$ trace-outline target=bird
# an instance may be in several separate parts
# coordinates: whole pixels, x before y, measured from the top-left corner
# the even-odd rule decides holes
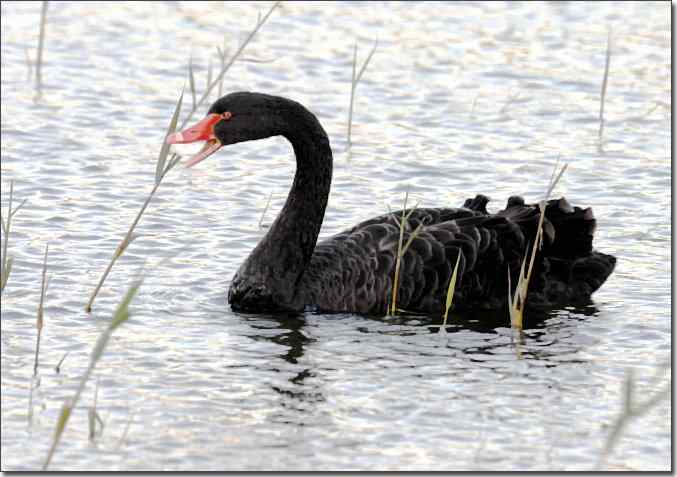
[[[285,137],[292,146],[296,161],[296,171],[285,204],[266,233],[239,268],[230,282],[228,301],[234,312],[281,313],[312,311],[332,313],[341,312],[382,316],[388,313],[395,285],[397,309],[432,315],[443,314],[453,269],[458,266],[453,301],[455,310],[497,310],[508,306],[509,282],[516,285],[523,259],[535,238],[540,216],[539,203],[527,204],[521,196],[510,196],[504,209],[494,213],[487,212],[488,196],[480,194],[465,201],[462,207],[414,208],[387,213],[362,222],[334,236],[317,243],[331,187],[333,159],[329,138],[316,116],[299,102],[284,97],[255,92],[232,92],[214,102],[203,119],[182,131],[168,134],[166,144],[183,144],[204,141],[204,147],[187,161],[186,167],[194,166],[227,145],[277,136]],[[607,279],[615,267],[616,257],[593,250],[592,243],[597,221],[591,209],[572,206],[565,198],[547,200],[543,222],[543,239],[534,264],[526,307],[555,307],[589,302],[591,296]],[[398,280],[394,279],[401,242],[410,244],[400,258]]]

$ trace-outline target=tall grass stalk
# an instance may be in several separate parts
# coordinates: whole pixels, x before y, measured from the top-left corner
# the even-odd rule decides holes
[[[4,238],[2,246],[2,258],[0,262],[0,295],[2,294],[8,281],[12,269],[13,261],[13,257],[8,257],[8,250],[9,238],[11,227],[11,221],[15,214],[22,208],[26,201],[25,198],[16,208],[12,209],[13,199],[13,186],[14,182],[10,180],[10,190],[7,214],[7,220],[5,220],[0,209],[0,223]]]
[[[607,86],[610,62],[611,54],[611,29],[608,33],[607,46],[605,68],[601,91],[600,103],[599,120],[600,123],[599,128],[598,136],[601,148],[605,122],[604,119],[604,113],[605,101]]]
[[[196,90],[194,74],[193,67],[193,59],[191,54],[189,61],[188,67],[189,73],[189,84],[191,92],[193,109],[197,108],[196,107]]]
[[[41,338],[41,334],[43,326],[44,306],[44,301],[48,286],[48,281],[46,277],[48,250],[48,243],[45,249],[42,274],[41,293],[37,313],[36,327],[37,331],[36,346],[34,362],[34,375],[37,375],[37,371],[39,363],[39,355]]]
[[[364,72],[377,48],[378,41],[375,41],[374,45],[358,73],[356,75],[357,61],[357,42],[354,47],[354,51],[352,69],[351,89],[348,120],[347,141],[349,147],[351,144],[352,122],[355,92],[357,85],[361,79]]]
[[[43,471],[48,469],[55,452],[59,444],[73,409],[75,408],[88,381],[97,363],[101,357],[114,331],[121,325],[127,321],[130,315],[129,310],[129,306],[137,293],[142,283],[143,279],[139,278],[132,284],[120,303],[117,308],[109,325],[100,335],[92,351],[89,364],[80,380],[79,384],[72,398],[63,404],[57,423],[52,443],[42,468]]]
[[[91,312],[93,303],[97,295],[115,263],[122,255],[130,244],[136,237],[134,230],[162,181],[168,172],[179,162],[180,158],[177,154],[172,154],[168,161],[170,145],[166,143],[166,137],[173,133],[176,129],[182,103],[184,93],[182,91],[166,133],[164,137],[156,165],[155,179],[155,183],[151,191],[134,220],[127,233],[116,249],[111,260],[91,295],[89,300],[85,308],[86,312]]]
[[[413,207],[407,214],[406,211],[406,206],[408,198],[408,190],[405,195],[400,221],[393,213],[392,215],[399,226],[399,237],[395,268],[392,287],[391,302],[388,312],[390,315],[394,315],[399,311],[406,311],[400,310],[397,306],[397,298],[399,287],[399,278],[402,258],[415,238],[419,233],[424,223],[420,223],[414,231],[410,235],[405,245],[404,240],[404,231],[407,226],[409,218],[416,209],[418,204]]]
[[[46,0],[42,2],[41,14],[39,39],[36,63],[36,87],[38,98],[41,94],[42,82],[42,59],[44,47],[44,43],[46,22],[46,16],[48,3]]]
[[[170,145],[163,141],[156,167],[156,178],[154,186],[127,233],[114,252],[113,256],[91,296],[85,308],[86,312],[91,312],[93,303],[114,264],[121,256],[135,237],[134,230],[164,177],[180,160],[180,156],[175,154],[167,161]],[[191,119],[193,115],[209,96],[216,85],[221,83],[225,74],[266,21],[280,2],[274,3],[263,18],[259,13],[256,25],[227,63],[225,61],[225,53],[220,53],[222,60],[222,67],[220,72],[214,80],[210,82],[201,98],[196,103],[195,83],[192,68],[192,58],[189,64],[190,85],[193,96],[193,107],[182,123],[179,129],[183,129]],[[165,137],[173,133],[176,129],[183,96],[182,92],[169,128]]]
[[[623,386],[623,402],[621,411],[612,426],[604,446],[598,458],[596,465],[596,470],[601,471],[613,449],[621,436],[622,432],[630,421],[646,413],[669,396],[671,389],[671,381],[667,380],[666,385],[659,389],[642,401],[639,400],[636,391],[636,385],[632,369],[628,369]],[[652,384],[646,387],[651,390],[655,389],[656,379]],[[660,366],[661,371],[669,368],[667,361],[664,365]],[[642,390],[638,393],[642,396],[647,396],[646,391]]]
[[[508,289],[509,315],[512,327],[522,330],[523,325],[523,312],[526,301],[529,283],[535,261],[536,253],[542,247],[543,227],[543,222],[545,215],[545,210],[547,201],[556,185],[567,168],[569,164],[565,164],[557,173],[559,162],[557,162],[551,175],[549,185],[544,198],[540,201],[539,206],[540,214],[536,234],[531,251],[528,269],[526,268],[527,254],[523,258],[520,270],[518,282],[513,297],[510,276],[510,271],[508,268]],[[529,249],[529,245],[527,245],[527,252]]]
[[[195,106],[191,110],[182,123],[179,129],[183,129],[191,119],[193,115],[197,110],[205,101],[216,85],[219,84],[228,70],[244,50],[275,9],[279,6],[280,2],[276,1],[271,7],[266,14],[262,17],[259,15],[255,26],[242,43],[227,63],[223,64],[220,72],[208,87]]]

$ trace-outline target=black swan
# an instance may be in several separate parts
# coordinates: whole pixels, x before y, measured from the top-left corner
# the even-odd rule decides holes
[[[186,163],[192,167],[225,145],[282,135],[292,144],[297,163],[296,174],[284,207],[268,231],[236,273],[231,283],[228,300],[234,310],[254,312],[298,311],[309,309],[331,312],[352,312],[381,315],[386,313],[391,294],[399,236],[400,211],[373,218],[317,244],[329,194],[332,175],[332,153],[328,137],[317,118],[301,104],[286,98],[251,92],[237,92],[225,96],[214,103],[203,120],[183,131],[167,136],[168,144],[206,141],[205,147]],[[526,205],[521,197],[511,196],[505,209],[495,214],[486,211],[487,198],[479,194],[459,208],[423,208],[414,210],[406,223],[405,242],[418,224],[424,224],[402,258],[397,303],[398,309],[439,315],[444,312],[447,288],[459,253],[460,259],[454,301],[456,309],[484,308],[493,309],[507,306],[509,269],[514,287],[528,244],[534,240],[539,216],[537,205]],[[614,269],[616,258],[591,250],[596,221],[590,208],[573,207],[563,198],[548,201],[544,226],[544,244],[538,254],[529,290],[527,306],[549,306],[587,302],[591,294],[600,287]]]

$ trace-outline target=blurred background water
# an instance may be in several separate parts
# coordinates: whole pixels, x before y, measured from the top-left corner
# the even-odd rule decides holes
[[[28,201],[14,219],[8,248],[15,265],[2,299],[2,470],[37,470],[45,459],[62,403],[73,394],[95,341],[144,260],[148,277],[133,305],[131,321],[117,330],[69,423],[51,470],[584,470],[593,468],[622,404],[622,387],[628,369],[634,373],[637,395],[646,398],[671,379],[661,367],[671,360],[670,139],[671,109],[670,4],[646,2],[449,3],[281,3],[227,74],[223,91],[252,90],[291,97],[315,112],[329,134],[334,152],[334,179],[322,237],[401,204],[406,189],[423,206],[458,206],[478,192],[491,196],[490,210],[498,210],[513,193],[534,201],[542,197],[556,157],[571,164],[556,191],[576,205],[593,207],[598,220],[596,247],[619,258],[616,270],[588,307],[554,310],[542,316],[530,314],[519,354],[506,316],[454,315],[447,336],[437,335],[428,318],[403,317],[380,320],[353,315],[306,315],[290,318],[232,313],[224,298],[232,275],[264,232],[258,224],[270,193],[273,199],[262,223],[269,224],[283,204],[295,169],[291,148],[281,137],[229,147],[193,169],[177,168],[168,175],[138,227],[140,235],[116,265],[90,315],[82,311],[89,295],[153,184],[156,158],[192,55],[199,95],[204,91],[209,61],[218,66],[217,45],[232,54],[270,3],[130,2],[67,2],[48,5],[41,99],[35,99],[34,72],[25,59],[36,55],[41,3],[2,2],[2,207],[5,218],[12,179],[15,199]],[[618,470],[671,470],[671,404],[668,398],[627,426],[605,465]],[[42,255],[48,242],[50,281],[37,380],[32,380]],[[354,43],[360,65],[377,38],[378,48],[357,89],[350,151],[345,141]],[[609,27],[612,41],[603,144],[598,139],[600,94]],[[98,408],[106,427],[94,441],[88,440],[87,411],[99,380]],[[59,373],[53,368],[68,351]]]

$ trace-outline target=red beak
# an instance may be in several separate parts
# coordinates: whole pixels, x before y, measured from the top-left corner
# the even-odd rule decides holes
[[[216,123],[223,119],[221,115],[217,114],[210,114],[196,124],[180,132],[168,135],[166,139],[166,144],[181,144],[190,143],[198,141],[207,141],[202,149],[188,160],[185,167],[191,167],[205,159],[222,147],[222,143],[214,136],[214,127]]]

